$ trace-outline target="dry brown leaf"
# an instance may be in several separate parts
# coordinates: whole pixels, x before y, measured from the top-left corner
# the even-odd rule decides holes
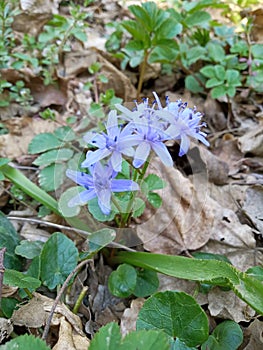
[[[121,322],[120,326],[122,335],[123,336],[127,335],[129,332],[137,330],[136,329],[136,322],[138,315],[139,312],[143,305],[146,299],[142,298],[138,298],[133,300],[132,301],[130,307],[125,309],[123,314],[121,318]]]
[[[0,318],[0,345],[4,339],[9,337],[9,335],[13,332],[13,328],[11,320],[3,318]]]
[[[21,126],[19,130],[19,135],[10,133],[5,135],[0,135],[0,153],[1,157],[7,157],[11,159],[15,159],[19,157],[28,153],[28,146],[30,142],[34,136],[40,133],[47,132],[53,132],[58,125],[58,124],[52,121],[48,120],[44,120],[40,118],[29,118],[25,117],[23,118],[17,118],[17,125]]]
[[[238,140],[238,146],[242,153],[245,154],[249,153],[254,155],[263,156],[263,125],[261,124],[246,133],[241,137]]]
[[[208,303],[208,308],[210,312],[211,316],[212,316],[224,319],[229,319],[233,320],[238,323],[243,321],[248,322],[255,316],[256,312],[251,308],[243,301],[239,298],[231,291],[227,292],[223,291],[218,288],[214,288],[209,292],[208,297],[209,305]]]
[[[257,228],[260,233],[263,234],[263,187],[259,185],[255,186],[253,186],[249,187],[246,191],[246,196],[245,201],[243,207],[243,209],[250,218],[253,223]]]
[[[90,344],[89,340],[86,336],[82,336],[78,334],[73,330],[71,325],[70,324],[65,318],[66,317],[62,317],[60,321],[59,336],[58,342],[56,344],[52,349],[55,350],[87,350]]]
[[[249,17],[251,17],[253,22],[252,28],[251,32],[252,31],[253,40],[254,40],[259,43],[263,43],[263,10],[262,8],[258,8],[250,14],[249,13]]]
[[[2,297],[5,298],[9,297],[15,294],[18,289],[17,287],[7,286],[8,285],[3,285],[2,290]]]
[[[246,332],[247,333],[248,333],[249,338],[249,342],[243,350],[253,350],[262,349],[263,347],[263,322],[257,319],[255,319],[249,326]]]

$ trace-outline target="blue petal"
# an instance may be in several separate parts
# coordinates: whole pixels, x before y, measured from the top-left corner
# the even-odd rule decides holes
[[[156,154],[157,154],[162,162],[165,166],[173,166],[173,160],[166,146],[161,142],[152,143],[152,148]]]
[[[135,182],[131,180],[121,179],[116,179],[111,181],[111,191],[114,192],[119,192],[132,191],[136,191],[140,189],[138,184]]]
[[[122,157],[120,152],[114,151],[112,154],[111,158],[110,159],[111,164],[113,169],[118,172],[121,172],[122,166]]]
[[[110,202],[111,196],[111,191],[108,189],[103,189],[97,193],[98,199],[98,203],[101,210],[105,215],[109,215],[111,211],[111,206]]]
[[[135,168],[139,168],[140,166],[144,164],[148,157],[150,153],[151,148],[150,144],[146,142],[143,142],[137,147],[134,158],[133,165]]]
[[[68,203],[68,207],[73,207],[79,205],[83,205],[87,203],[90,200],[96,197],[97,195],[94,189],[90,190],[86,190],[81,192],[77,195],[72,198]]]
[[[180,145],[179,156],[182,156],[187,153],[188,149],[189,149],[190,143],[189,138],[185,135],[181,135],[181,141]]]
[[[80,185],[84,187],[88,187],[93,186],[93,180],[91,176],[82,172],[76,171],[69,169],[67,169],[66,172],[66,176],[68,177],[75,182]]]
[[[86,155],[86,159],[82,162],[81,166],[84,167],[88,167],[91,165],[96,163],[102,159],[103,159],[108,156],[111,152],[107,149],[103,148],[105,149],[99,149],[95,151],[88,151]]]

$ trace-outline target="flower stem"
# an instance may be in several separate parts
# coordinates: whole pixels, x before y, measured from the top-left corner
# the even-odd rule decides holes
[[[144,52],[144,57],[143,61],[140,66],[140,73],[138,85],[137,90],[137,98],[139,98],[140,92],[141,92],[144,79],[146,69],[149,53],[146,49]]]

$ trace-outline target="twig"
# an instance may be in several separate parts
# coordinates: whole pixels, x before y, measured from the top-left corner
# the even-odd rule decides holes
[[[32,218],[24,218],[12,216],[10,216],[6,217],[10,220],[14,220],[21,221],[30,222],[43,225],[46,226],[54,227],[59,229],[63,229],[76,232],[80,234],[82,237],[86,238],[86,237],[91,235],[93,233],[79,229],[63,225],[61,225],[53,223],[46,221],[41,220]],[[112,242],[109,244],[115,248],[123,249],[132,252],[136,252],[136,250],[129,248],[121,244],[114,242]]]
[[[5,247],[0,250],[0,303],[1,305],[2,294],[3,280],[5,268],[4,265],[4,256],[6,249],[6,247]]]
[[[88,263],[92,261],[93,260],[87,259],[89,260],[85,260],[79,263],[74,270],[70,273],[65,281],[62,286],[53,304],[48,318],[43,332],[42,339],[45,340],[46,340],[50,327],[53,315],[58,304],[62,295],[64,292],[69,282],[76,272],[82,267]]]

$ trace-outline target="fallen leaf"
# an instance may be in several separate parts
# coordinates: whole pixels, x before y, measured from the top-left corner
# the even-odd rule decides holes
[[[247,189],[246,192],[246,196],[245,201],[243,207],[243,209],[250,218],[253,223],[257,228],[260,233],[263,234],[263,187],[259,185],[255,185],[257,186],[252,186]]]
[[[7,339],[13,331],[13,328],[11,320],[3,318],[0,318],[0,345],[6,337]]]
[[[249,153],[254,155],[263,156],[263,125],[261,124],[247,132],[241,137],[239,137],[238,142],[238,146],[242,153],[245,154]]]
[[[246,331],[249,337],[249,341],[245,348],[242,350],[251,350],[262,349],[263,347],[263,322],[258,319],[255,319],[249,326]]]
[[[143,298],[138,298],[133,300],[132,301],[130,307],[125,309],[121,318],[121,322],[120,326],[122,335],[123,336],[127,335],[129,332],[137,330],[136,329],[136,322],[138,315],[139,312],[145,301],[145,299]]]

